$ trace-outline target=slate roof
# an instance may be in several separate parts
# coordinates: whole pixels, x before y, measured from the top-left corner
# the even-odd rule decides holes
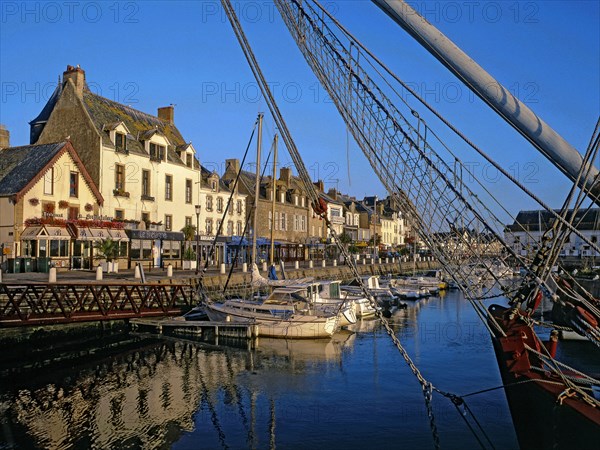
[[[62,92],[62,83],[59,82],[53,93],[42,110],[38,116],[28,123],[31,125],[46,123],[48,120]],[[44,127],[33,127],[32,125],[30,135],[30,142],[36,142],[38,139]]]
[[[545,231],[550,223],[553,216],[549,211],[543,210],[525,210],[519,212],[514,223],[506,227],[508,231],[524,231],[524,229],[528,231],[539,231],[541,221],[542,231]],[[592,208],[588,210],[583,209],[577,212],[575,217],[574,224],[578,230],[600,230],[600,208]],[[572,214],[573,210],[569,210],[567,217]],[[560,213],[559,209],[554,212]]]
[[[48,164],[63,148],[67,142],[56,143],[39,145],[31,145],[16,147],[10,147],[0,150],[0,196],[8,196],[17,194],[37,175],[45,168]]]
[[[130,153],[148,155],[139,139],[147,139],[156,132],[163,134],[173,146],[168,149],[167,154],[168,161],[173,163],[186,164],[179,157],[175,151],[176,148],[187,144],[176,126],[151,115],[95,94],[89,90],[84,89],[83,100],[89,114],[99,133],[104,137],[103,144],[109,147],[113,145],[105,128],[107,124],[123,122],[130,132],[127,136],[127,148]]]
[[[104,200],[97,187],[94,183],[77,153],[69,141],[16,147],[11,147],[0,150],[0,196],[14,196],[17,200],[25,194],[30,188],[44,176],[46,169],[53,165],[64,152],[68,152],[79,169],[82,176],[100,205],[102,205]]]

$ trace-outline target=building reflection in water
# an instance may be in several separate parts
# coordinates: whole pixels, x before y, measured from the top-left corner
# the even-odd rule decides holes
[[[134,351],[114,355],[108,359],[75,367],[66,378],[62,369],[54,378],[51,371],[41,375],[35,384],[25,379],[0,383],[0,448],[27,448],[34,447],[50,449],[77,448],[165,448],[178,441],[186,432],[197,431],[197,427],[207,427],[206,434],[211,435],[215,446],[227,447],[224,423],[237,422],[245,432],[247,445],[255,447],[258,441],[257,419],[264,420],[258,427],[269,435],[260,440],[274,448],[276,407],[273,398],[278,389],[277,379],[284,380],[289,386],[290,374],[302,374],[306,367],[322,364],[334,367],[341,365],[342,349],[352,344],[355,335],[347,332],[329,340],[289,341],[260,338],[252,351],[224,348],[215,349],[191,340],[167,338]],[[264,406],[265,411],[257,411],[257,403],[262,395]],[[292,377],[295,383],[304,383],[304,376]]]

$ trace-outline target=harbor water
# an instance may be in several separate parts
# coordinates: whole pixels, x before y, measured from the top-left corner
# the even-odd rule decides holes
[[[0,380],[0,449],[42,448],[47,449],[197,449],[278,448],[282,449],[333,448],[355,449],[374,448],[434,448],[432,430],[420,384],[379,322],[365,319],[330,340],[291,341],[259,338],[253,347],[244,341],[220,342],[220,346],[209,345],[189,336],[137,336],[134,345],[96,359],[92,354],[48,370],[3,374]],[[440,296],[420,301],[394,313],[389,322],[424,377],[440,390],[462,396],[483,430],[474,435],[464,421],[474,424],[473,417],[434,390],[432,400],[434,423],[443,449],[479,448],[478,440],[489,439],[496,449],[519,448],[503,388],[467,395],[502,385],[489,334],[467,301],[455,290]]]

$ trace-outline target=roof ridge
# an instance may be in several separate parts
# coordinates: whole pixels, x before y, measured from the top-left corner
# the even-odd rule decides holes
[[[97,98],[110,104],[117,105],[121,108],[134,113],[140,114],[146,116],[151,119],[158,121],[166,125],[172,125],[171,123],[151,114],[132,107],[118,102],[102,96],[95,93],[89,90],[85,93],[97,97]]]

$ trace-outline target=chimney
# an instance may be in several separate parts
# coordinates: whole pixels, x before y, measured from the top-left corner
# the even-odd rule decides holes
[[[327,193],[328,196],[335,200],[337,200],[337,190],[335,188],[331,188]]]
[[[280,170],[280,180],[285,182],[289,188],[290,184],[291,186],[291,181],[292,175],[291,168],[282,167]]]
[[[158,118],[170,124],[174,124],[174,107],[175,106],[171,105],[170,106],[162,107],[158,108]]]
[[[83,98],[83,91],[86,83],[85,80],[85,71],[79,67],[80,66],[75,67],[68,65],[66,70],[63,74],[63,81],[65,82],[70,79],[74,83],[78,97]]]
[[[227,173],[228,172],[233,174],[236,175],[239,173],[240,169],[240,163],[239,159],[227,159],[226,162],[226,168],[225,172]]]
[[[10,133],[6,128],[4,125],[0,124],[0,149],[6,148],[10,147]]]
[[[318,181],[313,183],[318,191],[320,192],[324,192],[324,182],[322,180],[318,180]]]

